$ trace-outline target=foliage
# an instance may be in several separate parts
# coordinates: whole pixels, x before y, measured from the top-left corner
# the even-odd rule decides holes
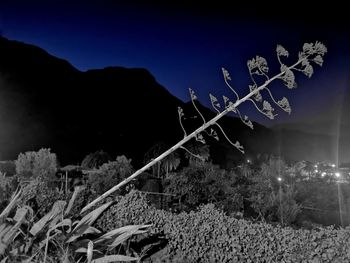
[[[18,186],[18,183],[17,176],[14,176],[8,177],[4,174],[0,172],[0,211],[2,207],[7,204],[7,201],[16,190]]]
[[[96,194],[101,194],[110,189],[114,185],[120,182],[128,176],[133,172],[133,168],[131,164],[131,159],[127,159],[124,155],[117,157],[115,161],[109,161],[108,163],[104,163],[99,169],[89,175],[88,182],[91,186],[92,191]]]
[[[237,190],[234,186],[237,176],[232,172],[228,172],[210,163],[195,162],[191,162],[189,166],[182,169],[179,173],[168,177],[165,183],[165,192],[176,196],[180,204],[179,210],[191,210],[201,204],[205,204],[211,202],[228,212],[239,211],[242,206],[242,196],[235,190]]]
[[[132,236],[145,233],[149,225],[143,225],[127,226],[104,233],[103,233],[92,226],[98,217],[113,203],[109,202],[100,206],[75,222],[68,216],[71,205],[74,202],[75,194],[69,203],[60,200],[54,203],[51,210],[37,221],[34,221],[33,214],[33,210],[28,206],[23,206],[18,208],[14,216],[10,216],[21,198],[21,191],[15,194],[9,204],[0,215],[0,258],[1,262],[17,262],[21,261],[32,262],[70,262],[85,259],[89,262],[118,261],[135,261],[139,259],[133,255],[126,255],[114,254],[124,248],[124,251],[130,254],[129,250],[122,245]],[[79,192],[79,186],[75,191]]]
[[[4,174],[4,175],[8,177],[9,176],[14,176],[16,173],[16,166],[14,161],[0,161],[0,172]]]
[[[88,154],[83,160],[81,164],[82,167],[91,169],[95,168],[97,169],[102,165],[112,160],[112,159],[108,153],[102,150],[92,153]]]
[[[254,172],[251,177],[251,183],[248,188],[251,196],[247,199],[251,202],[251,206],[260,217],[269,221],[273,221],[278,219],[281,223],[291,224],[290,223],[294,222],[300,210],[300,206],[296,203],[295,199],[296,193],[293,182],[288,172],[287,165],[282,159],[271,158],[266,162],[262,163],[259,169]]]
[[[177,152],[174,152],[170,154],[155,166],[152,167],[152,174],[158,177],[161,177],[161,173],[166,175],[167,176],[169,172],[170,172],[177,169],[177,168],[180,164],[180,158]],[[144,160],[143,161],[145,164],[151,161],[158,156],[164,152],[167,148],[166,144],[162,143],[163,142],[158,142],[158,143],[154,145],[148,150],[144,156]]]
[[[204,134],[219,141],[218,131],[220,131],[223,137],[234,147],[244,154],[244,148],[239,141],[234,142],[228,137],[223,129],[218,122],[220,119],[229,113],[237,114],[244,124],[253,129],[253,124],[247,116],[241,114],[238,106],[247,101],[253,104],[257,111],[269,118],[272,119],[277,115],[274,111],[273,105],[290,114],[291,110],[289,102],[285,97],[279,98],[275,98],[270,89],[270,84],[276,80],[281,80],[289,89],[296,88],[294,71],[299,71],[311,78],[313,71],[312,62],[320,66],[323,64],[323,58],[328,49],[321,43],[317,41],[314,43],[308,43],[304,44],[303,49],[298,56],[298,60],[293,64],[289,66],[284,63],[284,58],[289,56],[289,52],[279,44],[276,49],[277,57],[280,64],[280,72],[272,77],[268,76],[269,67],[265,58],[258,56],[248,61],[247,65],[252,82],[249,86],[250,92],[242,97],[238,93],[231,85],[231,78],[229,73],[226,69],[222,68],[224,80],[228,88],[232,91],[234,96],[233,100],[224,95],[222,96],[223,102],[223,106],[215,96],[210,94],[210,98],[213,109],[217,112],[216,116],[207,121],[197,106],[196,102],[198,98],[193,90],[189,89],[192,104],[196,112],[201,119],[203,124],[190,133],[187,132],[182,122],[186,117],[182,108],[178,106],[178,117],[181,128],[184,134],[183,139],[179,141],[173,146],[141,168],[124,180],[111,188],[108,192],[109,195],[128,183],[147,170],[180,148],[187,150],[184,146],[187,142],[193,138],[202,143],[205,144]],[[100,196],[83,208],[84,211],[93,206],[107,196],[107,194]],[[261,91],[265,91],[268,95],[266,99],[262,97]],[[217,130],[213,129],[214,126]]]
[[[211,204],[201,206],[198,210],[187,213],[173,214],[147,205],[144,195],[133,191],[122,198],[118,204],[111,206],[105,214],[98,220],[97,225],[103,229],[112,229],[119,226],[120,222],[127,224],[135,224],[154,223],[150,233],[163,233],[168,240],[168,244],[162,258],[155,259],[154,262],[350,262],[350,228],[335,229],[331,227],[314,230],[296,230],[289,227],[274,226],[262,222],[256,223],[245,220],[239,220],[228,216],[218,210]]]
[[[54,178],[57,170],[57,159],[56,154],[50,152],[50,149],[45,149],[43,148],[36,152],[30,151],[24,153],[20,153],[16,161],[15,160],[16,168],[16,172],[18,176],[21,181],[26,180],[33,178],[39,177],[46,181],[48,181]]]

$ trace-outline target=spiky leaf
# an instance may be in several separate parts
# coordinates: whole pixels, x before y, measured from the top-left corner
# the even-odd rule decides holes
[[[110,256],[106,256],[93,260],[92,263],[103,263],[118,262],[122,262],[126,261],[127,262],[133,261],[137,261],[140,259],[138,258],[132,257],[120,255],[108,255]]]

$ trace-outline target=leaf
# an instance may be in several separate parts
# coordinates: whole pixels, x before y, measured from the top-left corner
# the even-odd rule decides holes
[[[313,44],[311,43],[305,43],[303,46],[303,53],[307,54],[305,55],[310,55],[314,53],[313,48]]]
[[[247,61],[247,66],[250,72],[254,69],[256,68],[256,63],[254,58],[252,58],[252,59]]]
[[[256,92],[254,96],[254,100],[256,100],[258,102],[262,101],[262,97],[260,92]],[[252,92],[257,89],[257,85],[255,84],[253,85],[249,85],[250,92]]]
[[[285,97],[282,98],[282,99],[277,102],[280,107],[289,114],[291,113],[291,109],[288,99]]]
[[[227,80],[231,80],[231,78],[228,71],[224,68],[222,68],[222,72],[225,79]]]
[[[229,108],[231,109],[229,110],[235,113],[237,113],[237,112],[236,108],[235,108],[233,103],[230,101],[229,100],[228,106],[227,104],[226,109]]]
[[[327,49],[325,45],[318,41],[317,40],[314,46],[314,48],[315,52],[319,55],[323,55],[322,56],[326,53],[327,53]]]
[[[196,100],[197,98],[197,96],[196,96],[194,91],[190,88],[189,89],[191,100]]]
[[[106,233],[100,237],[95,241],[96,244],[114,238],[117,236],[126,232],[132,232],[137,231],[143,228],[147,228],[153,225],[151,225],[151,224],[149,225],[130,225],[118,228],[110,231]]]
[[[247,117],[245,114],[244,119],[242,119],[244,124],[251,128],[252,130],[253,128],[253,123],[249,120],[248,115]]]
[[[11,200],[7,206],[5,207],[0,215],[0,223],[4,221],[15,206],[21,197],[21,192],[19,189],[19,191],[13,194],[11,198]]]
[[[266,116],[270,118],[270,119],[274,119],[273,110],[274,112],[274,110],[269,102],[265,100],[263,103],[263,111],[265,112]]]
[[[216,97],[211,94],[209,94],[212,105],[215,109],[215,107],[221,108],[221,107]]]
[[[120,261],[125,261],[129,262],[132,261],[136,261],[140,259],[138,258],[132,257],[120,255],[108,255],[110,256],[106,256],[93,260],[92,263],[106,263]]]
[[[262,57],[258,56],[256,56],[256,60],[257,66],[261,72],[266,73],[267,73],[269,69],[267,63],[266,59]]]
[[[215,130],[211,128],[210,135],[218,141],[219,141],[219,138],[217,132]]]
[[[289,56],[289,52],[282,46],[281,45],[277,45],[276,51],[278,56],[283,56],[287,57]]]
[[[314,70],[313,72],[313,67],[311,65],[308,61],[305,62],[307,62],[302,72],[308,77],[310,78],[313,74]]]
[[[198,135],[197,133],[196,140],[204,144],[206,143],[206,142],[202,134],[200,132]]]
[[[184,116],[183,109],[180,107],[178,107],[178,113],[180,117]]]
[[[80,237],[80,236],[84,234],[84,233],[95,221],[101,214],[103,212],[114,202],[112,201],[105,203],[85,216],[80,220],[72,231],[70,236],[68,240],[67,241],[68,243],[73,241]]]
[[[296,88],[297,86],[295,80],[295,76],[293,72],[285,65],[282,65],[281,68],[281,72],[285,72],[284,73],[280,78],[285,82],[283,83],[290,89]]]
[[[93,251],[94,243],[90,240],[88,244],[87,253],[86,251],[87,257],[87,262],[90,263],[91,263],[93,255]]]
[[[247,65],[250,72],[257,68],[261,73],[267,73],[269,69],[267,63],[266,59],[262,57],[258,56],[257,55],[255,59],[248,60]]]
[[[67,233],[70,233],[72,225],[72,223],[71,219],[67,218],[66,218],[60,222],[51,228],[50,227],[50,232],[60,227],[68,227],[68,230],[64,231]]]
[[[59,219],[63,211],[66,204],[66,202],[61,200],[59,200],[55,202],[51,211],[44,216],[37,222],[34,224],[30,231],[30,233],[34,236],[44,229],[46,225],[48,225],[52,220]]]
[[[317,55],[313,60],[314,62],[320,66],[324,65],[323,64],[323,59],[321,55]]]
[[[85,187],[83,186],[76,186],[74,189],[73,195],[72,196],[66,209],[65,214],[65,215],[69,214],[69,213],[71,210],[73,206],[74,202],[76,199],[79,193],[85,189]]]
[[[244,147],[239,143],[241,142],[237,141],[236,142],[234,145],[236,148],[244,154]]]
[[[226,108],[227,105],[227,102],[229,102],[229,98],[225,96],[223,96],[223,100]]]

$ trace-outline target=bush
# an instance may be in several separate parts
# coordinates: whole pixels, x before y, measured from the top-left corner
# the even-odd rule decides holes
[[[16,174],[16,168],[15,161],[0,161],[0,172],[4,174],[6,177],[13,176]]]
[[[20,202],[21,205],[27,205],[31,206],[38,217],[41,217],[47,213],[51,210],[54,203],[59,200],[70,200],[63,193],[54,188],[49,187],[48,185],[39,178],[36,178],[28,184],[24,186],[23,191],[23,195]]]
[[[81,164],[82,167],[92,169],[94,168],[97,169],[102,165],[112,160],[112,159],[108,153],[102,150],[92,153],[88,154],[83,160]]]
[[[50,149],[41,149],[37,152],[31,151],[24,153],[20,153],[15,163],[16,167],[16,172],[20,180],[26,180],[34,178],[39,177],[47,181],[55,178],[55,176],[57,169],[57,159],[56,154],[50,152]]]
[[[243,199],[236,187],[237,176],[232,172],[225,171],[210,163],[200,163],[192,162],[189,167],[184,167],[179,173],[169,176],[165,182],[165,192],[175,195],[180,201],[179,207],[180,211],[189,211],[197,207],[202,204],[212,203],[230,213],[240,211],[243,205]]]
[[[180,257],[189,262],[350,262],[350,228],[342,229],[335,229],[331,227],[314,230],[293,229],[289,227],[274,226],[264,223],[255,223],[245,220],[232,218],[215,208],[213,204],[202,205],[197,211],[192,211],[188,213],[173,214],[169,212],[155,209],[147,204],[145,196],[138,192],[132,191],[120,200],[120,202],[111,207],[97,222],[97,226],[105,230],[110,230],[124,224],[135,224],[154,223],[150,233],[161,233],[167,238],[168,242],[166,249],[167,259],[161,259],[168,263]]]
[[[116,184],[120,183],[124,179],[128,177],[132,173],[133,169],[131,165],[131,159],[128,159],[124,156],[118,156],[115,161],[111,161],[102,165],[95,173],[90,173],[88,182],[91,186],[92,190],[97,195],[103,194],[104,192],[108,190]]]

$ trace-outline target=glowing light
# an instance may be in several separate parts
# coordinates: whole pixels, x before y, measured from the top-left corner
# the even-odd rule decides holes
[[[279,177],[276,179],[280,182],[283,180],[281,179],[283,178]]]
[[[338,172],[336,172],[335,175],[336,177],[340,177],[340,173]]]
[[[335,164],[330,165],[334,168],[335,168]]]
[[[321,176],[324,177],[326,174],[326,172],[322,172]]]
[[[247,163],[251,163],[251,160],[249,159],[247,159]]]
[[[320,172],[316,169],[315,172],[316,173]]]

